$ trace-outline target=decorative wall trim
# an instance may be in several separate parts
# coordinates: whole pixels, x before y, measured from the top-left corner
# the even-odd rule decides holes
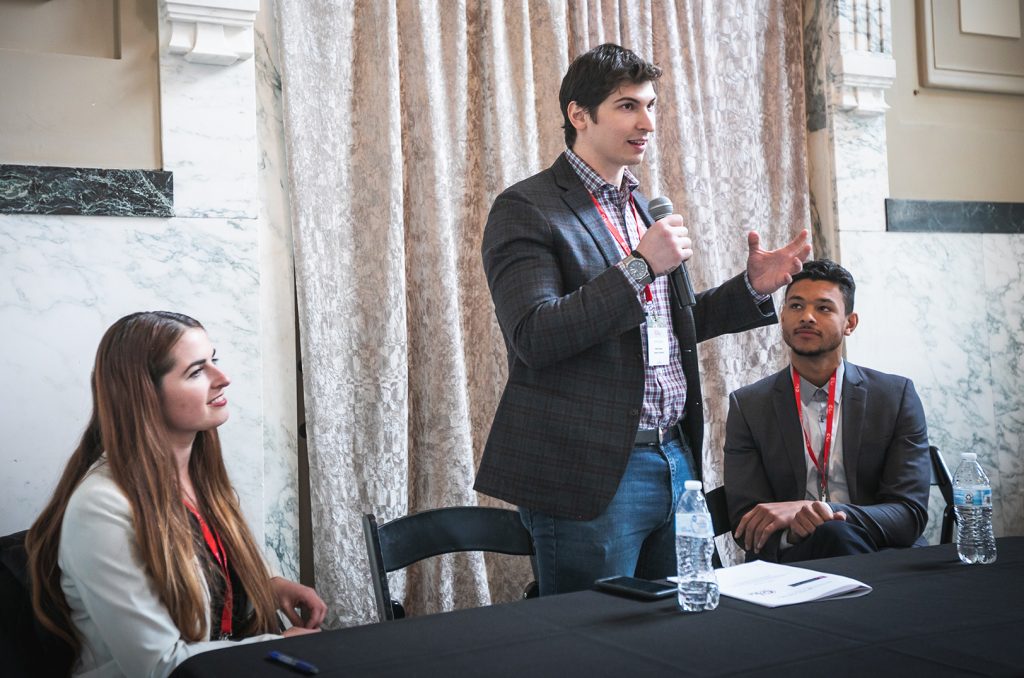
[[[254,23],[260,0],[164,0],[164,15],[170,26],[168,48],[171,54],[182,55],[186,61],[205,64],[227,66],[254,56]]]
[[[893,232],[981,233],[1000,234],[1024,234],[1024,203],[960,201],[941,201],[886,199],[885,203],[887,230]]]
[[[0,165],[0,214],[21,214],[168,217],[173,217],[173,175],[166,171],[51,167],[22,165]]]
[[[894,84],[896,76],[895,61],[888,53],[858,51],[842,53],[833,91],[834,103],[838,109],[862,115],[881,115],[889,108],[884,99],[884,93]]]

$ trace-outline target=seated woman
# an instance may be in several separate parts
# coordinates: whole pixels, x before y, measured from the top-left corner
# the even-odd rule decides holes
[[[91,419],[49,503],[30,530],[26,541],[33,584],[33,606],[42,624],[70,644],[76,658],[73,673],[94,676],[166,676],[185,659],[199,652],[278,637],[281,629],[278,608],[295,624],[282,635],[313,632],[325,618],[326,605],[312,589],[270,574],[243,516],[223,463],[217,428],[229,418],[225,390],[230,380],[217,366],[216,353],[201,324],[188,316],[166,312],[142,312],[121,318],[106,332],[98,348],[92,378],[93,408]]]

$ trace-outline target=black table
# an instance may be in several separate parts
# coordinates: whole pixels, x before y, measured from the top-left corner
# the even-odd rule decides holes
[[[998,539],[998,561],[988,566],[962,566],[951,545],[901,550],[809,562],[807,567],[852,577],[871,585],[875,591],[863,597],[769,609],[723,597],[717,611],[689,615],[678,612],[674,601],[642,602],[590,591],[364,626],[205,653],[189,659],[173,674],[177,677],[260,676],[283,678],[299,675],[263,659],[272,648],[317,664],[321,676],[514,676],[518,678],[585,676],[704,676],[741,674],[747,676],[903,676],[1024,675],[1024,537]]]

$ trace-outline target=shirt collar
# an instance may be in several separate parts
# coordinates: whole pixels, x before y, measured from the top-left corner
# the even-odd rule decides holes
[[[603,179],[595,170],[572,150],[567,148],[565,152],[566,157],[588,191],[596,196],[608,191],[614,192],[623,203],[639,185],[639,181],[631,172],[627,166],[624,170],[622,183],[617,187]]]
[[[818,391],[822,391],[824,395],[824,400],[827,400],[828,391],[827,382],[825,386],[819,387],[800,376],[800,391],[801,401],[804,406],[809,405],[814,398]],[[837,403],[841,403],[841,397],[845,372],[845,361],[841,360],[836,371],[836,393],[835,398]]]

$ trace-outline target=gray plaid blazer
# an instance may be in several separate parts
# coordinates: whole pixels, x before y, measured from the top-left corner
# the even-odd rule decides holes
[[[640,328],[645,316],[637,295],[623,274],[613,267],[623,256],[588,193],[563,154],[550,168],[505,190],[494,202],[484,232],[482,247],[483,264],[508,353],[509,376],[487,440],[474,489],[514,504],[564,518],[590,520],[609,505],[625,469],[637,431],[644,390],[644,364]],[[699,467],[703,425],[696,342],[777,322],[771,299],[756,305],[741,275],[716,288],[698,294],[696,307],[679,310],[673,302],[673,328],[679,339],[688,392],[684,424]],[[644,223],[650,223],[646,197],[633,193]]]

